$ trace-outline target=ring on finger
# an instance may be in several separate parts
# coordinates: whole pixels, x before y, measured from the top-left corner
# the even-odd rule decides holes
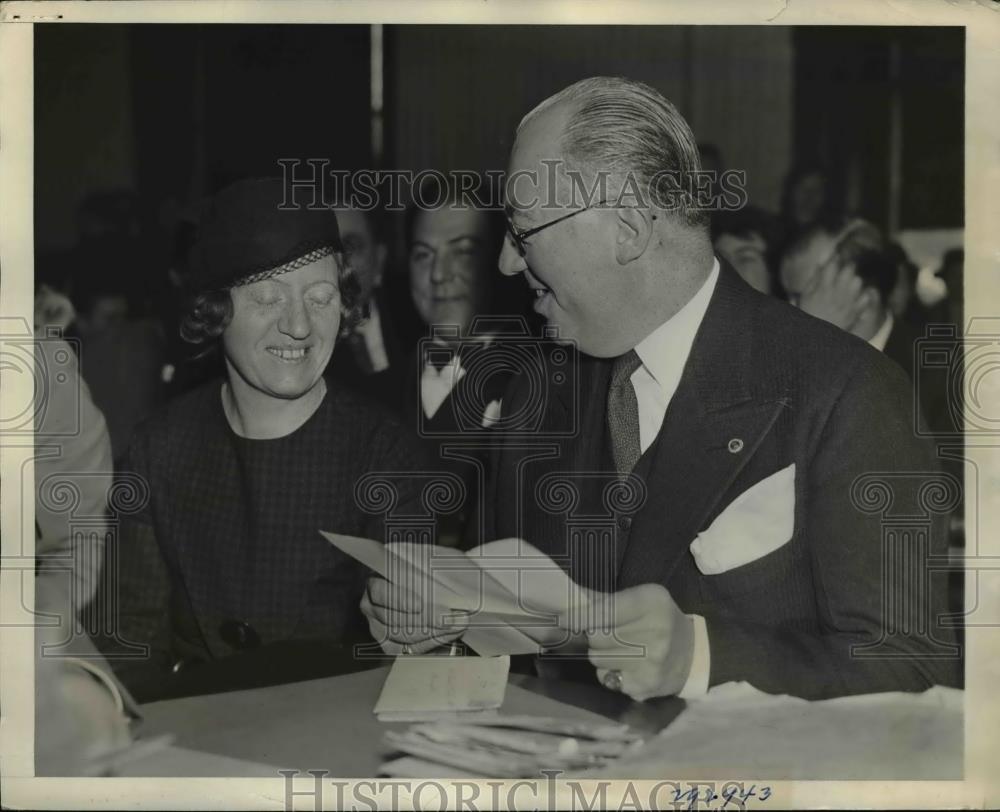
[[[617,669],[613,669],[606,672],[602,680],[603,685],[610,690],[618,692],[622,691],[623,680],[621,671]]]

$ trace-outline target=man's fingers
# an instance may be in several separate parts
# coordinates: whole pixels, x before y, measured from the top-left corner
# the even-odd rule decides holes
[[[366,594],[373,606],[386,608],[398,611],[418,613],[423,610],[423,601],[411,591],[390,582],[383,578],[374,576],[368,579]]]
[[[422,654],[449,643],[461,636],[462,630],[454,631],[446,631],[436,630],[429,636],[425,633],[410,635],[392,631],[375,618],[369,616],[369,630],[374,640],[379,643],[386,653],[392,655],[399,655],[404,653],[404,649],[411,654]]]
[[[603,686],[608,675],[613,670],[618,670],[620,677],[620,685],[619,692],[641,702],[655,694],[643,674],[633,671],[627,671],[615,668],[606,668],[602,667],[597,669],[597,679]]]
[[[425,627],[409,628],[404,621],[408,619],[412,621],[412,615],[397,615],[387,618],[381,617],[377,614],[368,614],[369,630],[374,640],[378,642],[386,653],[395,655],[403,653],[403,647],[407,646],[410,653],[417,654],[424,653],[451,642],[460,637],[466,629],[467,621],[454,628],[431,628]]]
[[[587,625],[592,628],[598,627],[621,629],[640,621],[643,628],[656,626],[658,618],[669,612],[674,606],[673,601],[666,589],[658,584],[643,584],[604,596],[603,600],[592,603],[587,609],[586,618]]]
[[[360,609],[363,614],[368,617],[372,617],[373,613],[373,607],[369,597],[367,587],[362,596],[360,603]]]

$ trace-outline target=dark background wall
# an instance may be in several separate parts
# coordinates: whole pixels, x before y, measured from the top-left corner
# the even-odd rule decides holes
[[[387,42],[391,124],[393,158],[402,167],[416,169],[430,166],[449,169],[505,166],[516,124],[526,112],[549,95],[579,79],[591,75],[622,75],[649,83],[670,99],[687,119],[699,140],[720,145],[728,165],[747,169],[750,194],[764,206],[776,206],[791,142],[793,67],[790,29],[784,27],[596,26],[401,26],[391,29]]]
[[[819,158],[838,170],[850,205],[892,232],[898,229],[962,227],[964,204],[964,28],[885,27],[855,28],[825,26],[796,28],[793,35],[795,83],[794,145],[797,156]]]
[[[798,158],[815,155],[832,164],[857,210],[888,228],[955,227],[962,223],[964,35],[963,29],[728,27],[452,26],[391,26],[384,30],[385,167],[502,169],[519,116],[547,95],[583,75],[625,74],[653,84],[676,103],[702,141],[720,146],[726,166],[747,170],[751,201],[776,210],[786,169]],[[165,241],[182,208],[233,176],[276,172],[278,157],[325,157],[345,169],[372,165],[371,100],[371,30],[369,26],[55,25],[35,26],[36,172],[36,239],[38,254],[69,248],[77,239],[77,208],[90,193],[110,189],[134,191],[145,230]]]

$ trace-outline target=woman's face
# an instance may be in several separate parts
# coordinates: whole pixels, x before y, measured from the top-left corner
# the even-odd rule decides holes
[[[317,384],[332,354],[340,326],[341,314],[337,261],[332,254],[302,267],[270,278],[231,289],[233,317],[223,333],[222,340],[230,376],[237,374],[252,388],[276,398],[293,399],[303,396]]]

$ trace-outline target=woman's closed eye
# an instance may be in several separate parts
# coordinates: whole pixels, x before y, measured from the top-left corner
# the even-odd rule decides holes
[[[334,285],[325,282],[314,286],[307,290],[306,295],[306,301],[314,307],[323,308],[327,307],[339,300],[339,289]]]
[[[258,282],[250,285],[245,289],[247,295],[252,302],[258,306],[267,307],[279,304],[282,300],[282,289],[272,280],[262,280]]]
[[[252,294],[251,297],[255,304],[264,307],[276,306],[282,302],[282,298],[279,294],[262,293],[260,294]]]
[[[329,306],[339,299],[338,295],[334,291],[333,293],[315,294],[310,295],[307,300],[310,304],[316,307],[324,308]]]

